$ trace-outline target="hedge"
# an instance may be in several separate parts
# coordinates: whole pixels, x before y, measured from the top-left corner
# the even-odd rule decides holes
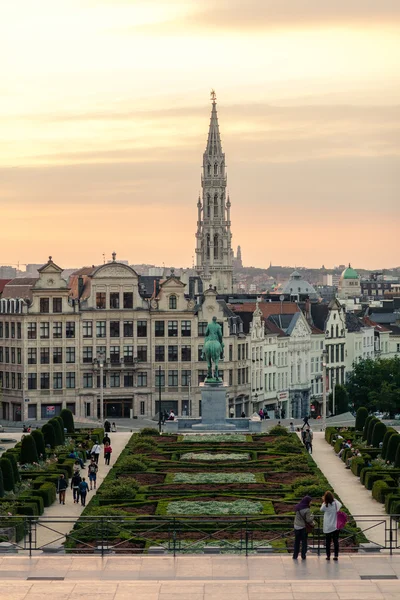
[[[4,496],[4,491],[5,493],[4,486],[3,477],[1,469],[0,470],[0,498],[3,498]]]
[[[398,445],[400,444],[400,435],[397,433],[393,435],[390,438],[385,459],[391,462],[395,462]]]
[[[379,423],[379,420],[375,417],[373,417],[370,421],[368,426],[367,437],[367,444],[368,446],[372,445],[372,436],[375,425],[375,424]]]
[[[383,422],[379,421],[378,421],[373,428],[372,437],[371,442],[373,447],[379,447],[379,444],[384,441],[383,440],[384,437],[387,430],[386,426]]]
[[[385,498],[385,509],[388,514],[395,514],[400,515],[400,492],[398,491],[394,491],[394,492],[387,494]]]
[[[44,504],[42,496],[37,495],[34,491],[35,490],[29,490],[25,492],[24,492],[17,498],[25,503],[35,503],[37,507],[37,511],[38,515],[42,515],[44,511]]]
[[[45,443],[43,434],[41,430],[40,429],[36,429],[31,432],[31,435],[34,440],[36,446],[38,457],[43,456],[44,459],[45,455]]]
[[[2,458],[6,458],[10,461],[12,468],[13,472],[14,480],[15,483],[19,483],[21,480],[16,457],[15,454],[7,451],[3,453]]]
[[[351,469],[352,473],[358,477],[360,476],[361,469],[365,467],[365,462],[364,458],[358,457],[354,457],[351,462]]]
[[[0,460],[0,468],[2,472],[4,489],[6,491],[13,491],[15,484],[13,470],[10,460],[2,457]]]
[[[51,504],[55,501],[56,497],[56,487],[51,483],[44,483],[37,489],[35,489],[35,495],[42,497],[43,501],[45,507],[51,506]]]
[[[362,440],[365,441],[367,440],[367,436],[369,424],[372,419],[374,418],[373,415],[371,415],[367,417],[363,430]]]
[[[56,440],[55,431],[51,424],[47,423],[43,425],[42,430],[43,435],[46,446],[51,446],[49,447],[53,448],[56,446]]]
[[[383,439],[383,443],[381,451],[381,457],[382,459],[386,459],[386,455],[389,442],[390,439],[393,434],[397,433],[397,432],[394,428],[390,427],[387,430]]]
[[[397,447],[395,459],[394,464],[395,468],[400,468],[400,443]]]
[[[388,480],[379,480],[374,482],[372,489],[372,497],[380,503],[384,503],[386,495],[393,491],[393,486],[390,486]]]
[[[32,435],[26,435],[22,438],[21,443],[20,460],[18,461],[22,464],[31,464],[38,461],[38,455],[37,451],[36,444]]]
[[[74,419],[72,411],[68,409],[63,409],[60,414],[61,419],[63,420],[64,426],[67,430],[68,433],[74,433]]]
[[[56,418],[53,418],[48,421],[48,423],[52,428],[53,426],[55,437],[55,446],[59,446],[63,445],[64,442],[63,437],[63,433],[62,428],[59,422]]]
[[[363,429],[365,425],[366,420],[368,417],[368,412],[367,408],[364,407],[360,407],[357,411],[356,415],[355,428],[358,431],[363,431]]]

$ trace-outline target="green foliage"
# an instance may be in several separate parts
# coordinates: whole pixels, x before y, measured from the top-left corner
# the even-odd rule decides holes
[[[52,505],[56,498],[56,488],[54,484],[50,483],[43,483],[39,488],[35,490],[35,495],[42,497],[45,508]]]
[[[378,421],[373,428],[371,443],[373,447],[379,447],[380,442],[383,442],[383,439],[387,429],[386,425],[382,422]]]
[[[394,464],[395,468],[400,468],[400,442],[397,447],[396,452]]]
[[[330,445],[332,442],[332,438],[337,435],[338,431],[336,427],[328,426],[330,427],[326,427],[325,432],[325,439]]]
[[[346,389],[344,385],[336,384],[335,387],[335,401],[334,414],[339,415],[349,411],[349,397]],[[333,395],[332,392],[329,396],[329,410],[333,413]]]
[[[385,498],[389,493],[393,492],[393,488],[388,481],[384,480],[378,480],[374,482],[372,489],[372,497],[376,500],[381,503],[385,503]]]
[[[36,429],[32,431],[31,435],[33,438],[35,442],[36,447],[38,456],[43,455],[41,456],[45,457],[45,442],[43,434],[41,430],[37,429]]]
[[[36,495],[34,490],[29,490],[25,492],[24,492],[20,495],[18,499],[24,502],[31,503],[35,503],[37,507],[37,513],[38,515],[42,515],[44,511],[44,507],[43,498],[40,496]]]
[[[99,493],[102,498],[108,499],[112,499],[129,500],[134,499],[136,495],[139,488],[139,484],[133,479],[127,480],[109,480],[103,483],[99,489]]]
[[[13,471],[11,463],[7,458],[2,457],[0,460],[0,468],[2,472],[4,489],[6,491],[13,491],[15,485]]]
[[[46,447],[48,444],[53,449],[56,445],[56,437],[54,427],[49,423],[47,423],[42,426],[42,431],[44,438],[45,443]]]
[[[269,430],[269,435],[284,436],[290,436],[290,432],[284,427],[279,425],[276,425]]]
[[[173,482],[179,484],[185,483],[186,484],[220,484],[241,483],[245,484],[252,483],[256,483],[256,476],[252,473],[175,473],[173,476]]]
[[[382,447],[381,454],[382,459],[386,459],[386,457],[389,441],[392,435],[398,432],[393,428],[389,427],[386,432],[383,439],[383,443]]]
[[[9,452],[5,452],[4,454],[3,452],[2,458],[7,458],[10,462],[12,467],[14,480],[15,483],[19,483],[21,480],[20,473],[19,473],[17,461],[14,453]]]
[[[372,443],[372,435],[375,424],[376,424],[380,421],[375,417],[373,417],[369,422],[368,426],[367,437],[367,445],[371,445]]]
[[[363,431],[364,426],[367,418],[368,416],[368,410],[366,407],[362,406],[357,410],[356,417],[355,427],[357,431]]]
[[[374,418],[372,415],[369,415],[366,420],[365,423],[363,431],[362,439],[363,441],[367,441],[367,437],[369,425],[370,421]]]
[[[298,444],[295,443],[291,441],[282,440],[275,444],[274,451],[281,453],[288,454],[301,454],[302,452],[302,447]]]
[[[63,445],[64,441],[64,437],[63,434],[62,429],[59,422],[56,418],[53,418],[48,421],[48,424],[52,427],[53,427],[55,438],[55,445]]]
[[[365,466],[365,460],[361,457],[354,457],[351,462],[351,469],[352,473],[358,477],[360,476],[361,469]]]
[[[380,410],[393,416],[400,409],[400,360],[398,356],[393,358],[381,359],[377,360],[367,359],[353,365],[353,369],[350,373],[346,387],[348,393],[356,409],[362,406],[366,407],[370,411]]]
[[[54,417],[54,418],[59,424],[62,435],[62,443],[64,446],[65,442],[65,436],[64,427],[64,423],[63,419],[59,416]]]
[[[60,416],[63,422],[64,426],[69,434],[73,434],[75,430],[74,427],[74,417],[72,412],[68,409],[63,409],[60,414]]]
[[[127,473],[132,472],[143,472],[147,470],[147,464],[141,460],[138,459],[133,456],[127,456],[122,458],[118,461],[117,466],[119,472]]]
[[[307,495],[311,496],[313,498],[321,498],[326,491],[326,485],[318,484],[313,485],[308,485],[300,486],[295,490],[297,497],[301,498]]]
[[[233,502],[209,501],[204,502],[198,501],[174,501],[169,503],[167,507],[167,514],[172,515],[244,515],[244,516],[261,513],[263,509],[263,505],[259,502],[253,502],[246,500],[231,501]]]
[[[20,463],[22,464],[38,462],[38,457],[36,445],[34,438],[30,434],[26,435],[22,438],[20,458]]]
[[[400,435],[397,433],[390,437],[385,459],[391,462],[395,462],[396,458],[397,449],[400,443]]]
[[[159,436],[159,432],[158,429],[149,427],[144,427],[146,428],[141,429],[139,433],[140,435],[145,436]]]
[[[148,438],[139,436],[131,447],[132,454],[133,453],[143,454],[142,453],[154,452],[157,446],[156,442],[150,437]]]

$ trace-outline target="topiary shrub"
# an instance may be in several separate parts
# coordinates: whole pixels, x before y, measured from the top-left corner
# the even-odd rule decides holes
[[[0,470],[0,498],[4,497],[4,491],[5,493],[4,486],[3,477],[1,469]]]
[[[35,442],[37,450],[37,453],[40,458],[41,454],[45,458],[45,442],[43,434],[41,430],[37,429],[36,429],[31,432],[31,436],[32,436]]]
[[[390,437],[386,454],[385,460],[389,461],[390,462],[395,462],[396,458],[397,449],[400,443],[400,435],[397,433]]]
[[[398,446],[397,446],[395,459],[394,464],[395,468],[400,468],[400,442]]]
[[[303,486],[299,486],[295,491],[296,495],[301,498],[307,495],[311,496],[312,498],[316,498],[320,499],[326,491],[326,486],[319,484],[309,486],[307,485]]]
[[[143,441],[145,442],[135,444],[131,449],[131,451],[134,455],[136,453],[139,454],[153,452],[154,452],[155,449],[153,444]]]
[[[31,464],[38,461],[38,456],[37,451],[36,444],[32,435],[25,435],[22,439],[20,457],[20,464]]]
[[[379,420],[375,417],[373,417],[370,421],[368,426],[367,437],[367,445],[372,445],[372,437],[373,431],[375,424],[379,423]]]
[[[354,457],[351,461],[351,469],[352,473],[358,477],[360,476],[361,469],[365,466],[365,460],[361,457]]]
[[[371,443],[373,447],[378,448],[380,443],[383,442],[383,439],[387,429],[386,425],[383,422],[379,421],[374,425],[373,429]]]
[[[48,423],[47,423],[42,426],[42,431],[44,438],[45,443],[46,447],[47,445],[53,448],[56,446],[56,438],[54,428]]]
[[[372,497],[376,500],[381,503],[385,503],[385,498],[388,494],[392,493],[394,489],[395,483],[391,478],[386,480],[379,480],[374,482],[372,489]]]
[[[15,483],[19,483],[21,480],[20,473],[19,473],[17,461],[14,453],[9,452],[5,452],[4,454],[3,452],[2,458],[7,458],[10,462],[12,467],[14,480]]]
[[[55,437],[55,445],[58,446],[63,445],[63,434],[62,429],[57,419],[53,418],[48,421],[49,425],[53,428]]]
[[[363,407],[360,407],[357,411],[356,415],[355,428],[358,431],[363,431],[365,424],[366,421],[368,417],[368,412],[367,408]]]
[[[363,432],[362,440],[365,441],[367,440],[368,429],[370,421],[374,418],[372,415],[371,415],[367,417],[367,418],[364,425]]]
[[[133,456],[126,456],[118,461],[116,466],[119,472],[142,472],[147,470],[147,465],[142,461],[137,459]]]
[[[144,436],[159,436],[159,432],[158,429],[149,427],[144,427],[146,428],[141,429],[139,433],[139,435]]]
[[[56,497],[56,487],[51,483],[44,483],[37,489],[35,489],[35,496],[42,496],[44,507],[52,506],[50,505],[55,501]]]
[[[0,460],[0,468],[2,472],[4,489],[6,491],[13,491],[15,485],[13,471],[11,463],[7,458],[2,457]]]
[[[63,420],[64,426],[69,434],[73,434],[75,432],[74,427],[74,419],[72,411],[68,409],[63,409],[60,414],[61,419]]]
[[[292,442],[289,440],[280,440],[274,447],[274,452],[282,453],[287,454],[301,454],[302,450],[301,446],[297,445],[298,444]]]
[[[387,450],[390,438],[393,434],[397,433],[397,432],[394,428],[388,427],[383,439],[383,443],[381,451],[381,457],[382,459],[386,459]]]
[[[290,436],[290,432],[284,427],[279,425],[277,425],[273,427],[268,431],[269,435],[284,436]]]
[[[54,417],[54,418],[58,423],[59,424],[62,437],[62,444],[65,444],[65,436],[64,427],[64,423],[63,419],[59,416]]]
[[[108,481],[102,484],[99,490],[101,497],[105,499],[115,499],[130,500],[134,499],[136,495],[139,488],[139,484],[133,479],[127,480],[118,480]]]

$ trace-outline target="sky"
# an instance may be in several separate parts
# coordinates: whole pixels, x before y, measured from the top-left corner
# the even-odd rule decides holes
[[[202,157],[206,144],[211,107],[210,90],[215,88],[222,143],[226,157],[234,249],[240,243],[245,266],[290,265],[316,267],[350,263],[355,267],[376,269],[399,266],[400,184],[400,1],[396,0],[242,0],[35,0],[18,0],[0,3],[0,189],[1,240],[0,263],[45,263],[49,254],[63,268],[102,263],[112,252],[134,264],[145,263],[170,266],[190,266],[193,260]]]

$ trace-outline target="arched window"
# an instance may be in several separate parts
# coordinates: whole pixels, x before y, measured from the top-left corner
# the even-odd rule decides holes
[[[218,175],[218,165],[216,162],[214,165],[214,175]]]
[[[207,234],[206,239],[206,255],[207,259],[210,259],[210,234]]]
[[[214,197],[214,217],[217,217],[218,215],[218,194],[215,194]]]
[[[211,166],[209,163],[207,166],[207,175],[209,175],[210,177],[211,173]]]
[[[177,298],[175,295],[171,295],[169,298],[169,309],[175,310],[177,307]]]
[[[214,259],[218,259],[219,257],[219,238],[218,234],[215,234],[214,237]]]
[[[207,194],[207,217],[210,218],[211,216],[211,199],[209,194]]]

